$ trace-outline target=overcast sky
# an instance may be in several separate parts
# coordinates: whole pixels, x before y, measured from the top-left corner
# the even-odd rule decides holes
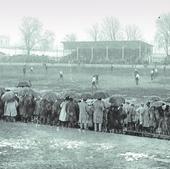
[[[72,33],[76,33],[79,40],[88,40],[87,31],[90,26],[97,22],[101,22],[104,17],[109,16],[113,16],[119,19],[122,26],[128,24],[136,24],[141,28],[145,41],[152,43],[154,38],[155,30],[155,21],[160,14],[170,12],[170,0],[0,0],[0,35],[5,35],[10,36],[12,43],[13,43],[19,40],[19,26],[21,22],[22,17],[27,16],[37,17],[43,24],[45,29],[51,30],[56,34],[57,41],[61,41],[66,34]]]

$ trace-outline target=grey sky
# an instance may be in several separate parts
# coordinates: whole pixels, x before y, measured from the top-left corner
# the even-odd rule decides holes
[[[158,16],[162,13],[166,13],[170,12],[170,0],[0,0],[1,7],[0,14],[0,35],[4,34],[11,37],[11,41],[14,42],[19,39],[19,32],[18,28],[21,23],[22,16],[30,16],[37,17],[43,24],[45,28],[53,31],[56,35],[58,41],[62,40],[65,34],[72,33],[77,33],[79,40],[87,40],[87,29],[93,24],[97,22],[100,23],[105,16],[112,16],[117,17],[122,25],[123,26],[126,24],[134,24],[138,25],[141,29],[145,40],[152,43],[153,41],[155,30],[155,21]]]

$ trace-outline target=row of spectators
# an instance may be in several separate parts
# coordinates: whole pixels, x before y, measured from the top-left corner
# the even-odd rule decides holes
[[[131,104],[131,103],[122,101],[117,104],[115,100],[113,101],[99,97],[96,99],[91,99],[83,98],[78,100],[68,96],[63,99],[59,98],[55,100],[51,97],[43,98],[36,98],[32,95],[27,94],[23,96],[16,95],[5,97],[3,94],[0,100],[0,118],[6,121],[12,121],[33,122],[43,124],[55,125],[65,127],[70,127],[83,129],[85,130],[90,129],[96,131],[101,131],[122,133],[122,132],[127,130],[141,132],[160,133],[170,135],[170,107],[164,103],[160,101],[154,102],[148,102],[145,104]]]

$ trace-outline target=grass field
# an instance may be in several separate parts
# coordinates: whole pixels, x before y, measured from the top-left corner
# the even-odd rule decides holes
[[[19,81],[24,79],[31,80],[33,87],[38,90],[51,90],[59,92],[64,91],[70,90],[78,92],[91,91],[91,79],[94,74],[99,74],[99,83],[98,90],[102,90],[107,91],[111,94],[115,93],[116,94],[122,94],[128,96],[138,97],[152,95],[157,95],[163,97],[168,97],[170,93],[170,76],[169,78],[170,71],[169,67],[164,74],[162,67],[158,68],[159,74],[157,78],[153,81],[150,80],[150,71],[152,67],[145,68],[142,66],[137,67],[140,73],[141,78],[139,86],[135,86],[134,76],[133,74],[135,69],[130,66],[121,66],[115,65],[112,73],[110,69],[110,65],[106,66],[96,66],[98,65],[91,66],[87,66],[79,65],[81,66],[73,65],[64,65],[54,64],[48,65],[48,71],[46,72],[42,64],[37,64],[27,65],[27,72],[24,78],[22,70],[24,64],[0,64],[0,86],[5,87],[15,87]],[[64,82],[59,81],[59,73],[60,69],[64,74]],[[34,72],[31,72],[30,69],[31,65],[34,69]]]
[[[0,121],[0,169],[159,169],[169,169],[170,162],[170,158],[169,154],[170,150],[170,143],[169,141],[154,139],[107,133],[97,133],[90,131],[81,132],[77,129],[62,129],[55,126],[39,125],[39,126],[29,123],[6,123]]]

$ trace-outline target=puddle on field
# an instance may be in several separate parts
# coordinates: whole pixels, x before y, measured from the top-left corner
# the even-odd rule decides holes
[[[145,160],[146,159],[150,161],[153,161],[165,163],[170,163],[170,156],[166,156],[161,158],[160,157],[156,157],[156,155],[151,155],[143,153],[125,152],[127,153],[123,153],[118,156],[118,157],[122,157],[120,158],[124,157],[122,158],[126,160],[124,161],[130,162],[142,160]]]
[[[102,151],[100,152],[105,151],[112,150],[117,146],[107,143],[89,143],[85,141],[69,140],[71,141],[65,140],[61,139],[63,140],[53,139],[55,140],[51,140],[50,143],[50,148],[60,148],[75,149],[90,148],[92,148],[97,151]]]
[[[96,146],[96,150],[99,151],[113,150],[113,149],[117,146],[113,145],[106,143],[97,143],[95,144],[94,142],[93,146]]]
[[[4,148],[9,147],[15,149],[20,149],[27,150],[31,148],[37,144],[32,140],[30,139],[4,139],[0,141],[0,148]]]
[[[126,161],[139,161],[137,160],[152,158],[148,156],[150,155],[142,153],[127,152],[126,153],[120,154],[119,157],[123,157]]]
[[[78,149],[84,146],[85,146],[86,143],[82,141],[76,141],[72,140],[74,141],[63,140],[59,140],[53,139],[55,140],[51,140],[50,143],[50,148],[56,148],[60,147],[61,148],[74,149]]]
[[[51,139],[53,140],[49,141],[49,147],[52,148],[57,148],[78,149],[92,147],[98,151],[111,150],[115,148],[115,146],[110,144],[104,143],[89,143],[85,141],[70,140],[64,139]],[[41,145],[41,141],[37,141],[34,139],[4,139],[0,141],[0,148],[4,148],[9,147],[15,149],[21,149],[26,150],[31,149],[40,145]]]

